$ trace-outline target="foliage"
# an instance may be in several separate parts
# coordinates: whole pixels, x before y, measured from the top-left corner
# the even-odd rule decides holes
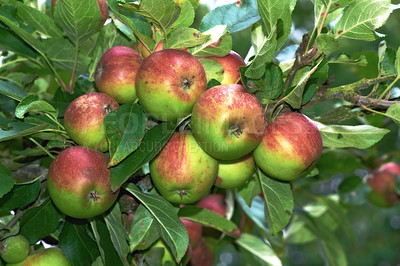
[[[204,15],[198,28],[191,27],[199,15],[188,0],[180,7],[171,0],[152,0],[130,1],[107,0],[111,17],[106,25],[99,27],[101,16],[96,1],[59,0],[53,13],[50,9],[50,1],[39,7],[35,1],[16,1],[0,0],[0,48],[3,56],[0,68],[0,185],[0,239],[21,233],[35,246],[40,241],[59,246],[73,265],[124,265],[145,263],[143,256],[148,248],[161,237],[167,245],[178,263],[185,263],[185,255],[189,244],[186,230],[179,217],[219,230],[221,237],[206,239],[216,252],[227,250],[239,254],[239,261],[250,261],[257,265],[279,265],[290,260],[286,254],[294,247],[318,243],[323,261],[330,265],[347,265],[349,260],[343,240],[337,233],[344,234],[346,243],[354,243],[355,234],[347,210],[365,207],[369,187],[364,182],[370,170],[376,168],[384,161],[399,161],[397,136],[400,119],[398,84],[400,77],[400,48],[387,46],[386,37],[378,30],[392,20],[397,7],[387,0],[312,0],[313,12],[313,27],[293,47],[292,27],[296,11],[305,2],[300,0],[243,0],[216,8]],[[115,191],[121,188],[119,200],[107,213],[88,220],[71,219],[58,211],[48,195],[46,181],[48,167],[57,154],[74,143],[65,131],[63,124],[64,111],[70,102],[81,94],[95,90],[94,71],[100,56],[111,47],[121,45],[136,47],[141,43],[150,51],[154,50],[158,42],[163,41],[166,48],[185,49],[197,57],[212,55],[223,56],[231,51],[235,35],[245,31],[251,34],[251,48],[245,56],[249,63],[240,69],[242,83],[250,93],[254,93],[263,105],[270,122],[284,108],[301,111],[315,121],[323,137],[324,152],[315,169],[302,179],[289,183],[270,178],[257,169],[253,178],[236,191],[225,191],[230,209],[228,217],[224,218],[195,206],[180,208],[169,203],[152,188],[148,171],[148,162],[157,155],[173,133],[187,126],[187,120],[161,123],[146,115],[139,103],[125,104],[105,117],[110,150],[111,186]],[[345,52],[348,42],[372,44],[375,48],[371,55],[364,51]],[[219,83],[222,78],[220,65],[208,62],[213,82]],[[333,190],[315,190],[324,184],[331,184],[337,184]],[[238,231],[241,212],[245,213],[246,225]],[[339,76],[347,72],[351,78]],[[215,264],[222,258],[215,256]]]

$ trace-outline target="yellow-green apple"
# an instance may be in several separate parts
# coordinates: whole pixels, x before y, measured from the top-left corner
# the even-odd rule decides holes
[[[193,7],[196,8],[200,5],[199,4],[200,0],[189,0]],[[174,2],[178,4],[180,6],[181,6],[188,0],[174,0]]]
[[[17,263],[21,262],[28,256],[29,250],[29,242],[23,235],[19,234],[12,236],[8,237],[0,242],[0,255],[3,260],[7,263]]]
[[[108,150],[108,142],[106,138],[106,128],[103,121],[105,116],[110,112],[118,108],[119,106],[115,100],[106,94],[98,92],[92,92],[80,96],[71,102],[67,108],[64,115],[64,121],[65,129],[69,135],[77,144],[95,149],[103,152]]]
[[[118,191],[112,192],[110,185],[110,169],[108,168],[109,158],[104,154],[91,148],[80,146],[73,146],[61,152],[50,165],[48,179],[48,188],[50,196],[57,208],[67,215],[76,218],[90,218],[103,213],[109,209],[115,201],[118,195]]]
[[[101,57],[97,65],[94,76],[97,89],[101,92],[105,93],[114,99],[119,103],[133,103],[137,98],[135,86],[135,80],[137,71],[143,60],[137,51],[127,46],[115,46],[106,51]]]
[[[252,94],[248,93],[242,85],[234,84],[214,86],[201,95],[196,102],[192,112],[191,125],[194,136],[202,148],[212,156],[220,160],[234,160],[243,157],[257,147],[263,137],[265,129],[265,116],[263,108],[257,98]]]
[[[180,219],[185,226],[188,233],[189,239],[190,244],[193,249],[196,245],[197,246],[201,239],[202,235],[202,229],[203,227],[199,224],[195,222],[180,218]]]
[[[151,51],[141,42],[139,42],[138,46],[138,50],[142,58],[145,59],[153,53],[158,51],[163,50],[163,43],[162,41],[158,43],[157,43],[153,51]]]
[[[29,266],[33,265],[38,266],[48,266],[52,265],[63,266],[71,266],[70,262],[68,261],[66,257],[60,249],[56,248],[47,248],[49,249],[44,249],[37,251],[34,253],[25,258],[22,262],[13,264],[8,264],[6,265],[13,266]]]
[[[97,1],[99,8],[100,13],[102,18],[99,25],[99,29],[104,24],[107,19],[109,15],[108,7],[107,2],[106,0],[97,0]],[[59,1],[57,0],[52,0],[51,3],[51,10],[53,14],[54,14],[57,2]],[[88,0],[91,1],[95,1],[93,0]]]
[[[239,67],[242,66],[246,66],[246,65],[243,59],[240,55],[233,51],[230,52],[230,53],[226,55],[221,57],[215,56],[207,56],[202,58],[215,60],[217,62],[222,66],[223,70],[223,78],[221,82],[221,85],[228,84],[235,84],[239,82],[240,84],[240,74]]]
[[[394,166],[383,166],[378,170],[373,172],[371,177],[367,179],[367,183],[372,188],[367,198],[374,204],[381,207],[390,207],[394,205],[398,201],[400,197],[396,192],[396,178],[398,175],[388,170],[383,170],[386,168],[390,168]]]
[[[177,264],[172,253],[168,247],[162,239],[161,238],[152,245],[150,247],[147,251],[145,251],[143,255],[146,256],[146,255],[149,256],[153,255],[149,252],[154,248],[164,249],[163,256],[162,254],[161,260],[161,264],[158,265],[177,265]],[[157,261],[147,261],[149,265],[157,265],[158,263]],[[153,258],[149,258],[150,260],[152,259],[154,260],[154,256]]]
[[[188,204],[195,202],[199,200],[208,194],[210,189],[214,183],[217,176],[218,166],[218,162],[204,151],[198,144],[193,136],[190,132],[173,133],[174,134],[161,151],[150,163],[150,171],[151,177],[156,188],[164,198],[173,203]]]
[[[271,123],[267,126],[264,137],[258,147],[254,150],[253,154],[256,164],[263,172],[269,176],[280,180],[289,181],[297,179],[310,170],[320,157],[322,152],[322,140],[321,135],[317,127],[309,118],[302,114],[294,112],[289,112],[279,116]]]
[[[238,188],[244,185],[252,176],[254,172],[255,168],[255,163],[251,152],[243,157],[235,160],[228,161],[224,161],[220,160],[218,170],[218,176],[215,183],[215,186],[220,188],[227,189],[233,189]]]
[[[149,114],[158,120],[167,121],[175,120],[189,114],[192,110],[193,106],[200,94],[207,89],[207,82],[204,68],[197,58],[185,51],[174,49],[166,49],[154,53],[144,60],[137,73],[136,80],[136,90],[139,101]]]

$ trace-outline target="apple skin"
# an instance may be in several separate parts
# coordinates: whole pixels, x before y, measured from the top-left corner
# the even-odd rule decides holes
[[[192,111],[193,106],[199,95],[207,89],[207,81],[205,72],[203,67],[198,59],[186,51],[174,49],[166,49],[154,53],[144,60],[137,73],[136,80],[136,90],[139,101],[149,114],[155,118],[162,121],[172,121],[187,115]]]
[[[5,262],[10,263],[17,263],[21,262],[28,256],[29,250],[29,245],[30,247],[28,240],[22,235],[18,234],[18,235],[8,237],[0,242],[0,253],[1,257]]]
[[[379,171],[387,171],[392,173],[400,177],[400,165],[394,162],[390,162],[382,165],[381,166],[379,169]]]
[[[215,183],[215,186],[220,188],[227,189],[233,189],[238,188],[244,185],[252,176],[254,172],[255,168],[255,163],[251,152],[243,157],[235,160],[229,161],[219,161],[218,176]]]
[[[302,114],[294,112],[289,112],[279,116],[271,123],[267,126],[266,131],[261,143],[253,152],[253,156],[257,165],[263,172],[269,176],[280,180],[287,181],[295,180],[300,177],[316,163],[322,154],[322,137],[317,127],[312,121]]]
[[[94,76],[97,89],[102,92],[107,94],[119,103],[133,103],[137,98],[135,86],[135,80],[137,71],[143,60],[137,51],[127,46],[115,46],[106,51],[101,57],[97,65]]]
[[[221,85],[210,88],[199,97],[192,111],[191,124],[193,133],[196,139],[202,148],[212,156],[220,160],[233,160],[241,158],[255,149],[262,139],[265,131],[265,116],[263,108],[257,98],[252,94],[248,93],[242,85],[231,84]]]
[[[6,264],[9,266],[29,266],[33,265],[38,266],[47,266],[51,265],[64,266],[71,266],[71,264],[67,259],[61,250],[57,248],[47,248],[49,249],[44,249],[36,252],[30,255],[23,261],[19,263],[13,264]]]
[[[109,112],[118,108],[119,106],[115,100],[106,94],[98,92],[92,92],[80,96],[71,102],[67,108],[64,115],[64,123],[65,129],[70,137],[79,145],[86,146],[104,152],[108,150],[108,143],[106,137],[106,129],[103,122],[104,118]]]
[[[226,217],[226,213],[227,207],[225,200],[225,196],[226,195],[218,193],[220,194],[211,194],[207,196],[201,200],[197,203],[197,206],[210,210],[222,216]]]
[[[56,206],[64,213],[69,216],[76,218],[90,218],[103,213],[109,209],[115,201],[118,195],[118,191],[113,193],[110,186],[110,169],[108,168],[109,158],[100,152],[90,148],[79,146],[73,146],[61,152],[50,165],[48,179],[48,188],[51,198]]]
[[[216,179],[218,168],[218,162],[201,149],[193,136],[190,132],[175,133],[161,151],[150,163],[150,174],[156,188],[164,198],[173,203],[186,204],[194,203],[208,194]]]
[[[139,42],[138,46],[138,50],[142,58],[145,59],[151,55],[152,53],[157,52],[161,50],[163,50],[163,42],[161,42],[157,43],[156,47],[155,47],[154,51],[149,51],[146,47],[142,42]]]
[[[394,205],[398,201],[400,197],[396,192],[396,173],[384,169],[386,168],[390,169],[390,165],[385,167],[381,167],[378,171],[374,171],[371,178],[368,178],[367,181],[368,185],[371,187],[371,191],[369,195],[368,194],[368,199],[374,204],[381,207],[390,207]]]
[[[201,239],[202,235],[202,231],[203,227],[199,224],[195,222],[180,218],[180,219],[185,226],[189,236],[189,241],[192,248],[196,247],[199,243]]]
[[[99,28],[104,25],[105,21],[107,20],[109,15],[108,6],[106,0],[97,0],[97,1],[102,19],[99,25]],[[51,10],[54,15],[56,4],[58,0],[52,0],[51,3]]]
[[[202,58],[211,59],[217,61],[223,68],[223,78],[221,82],[221,85],[228,84],[234,84],[238,83],[238,80],[240,83],[240,74],[239,67],[242,66],[246,66],[246,64],[243,59],[240,55],[233,51],[230,52],[230,53],[222,57],[212,56],[207,56]]]
[[[194,248],[193,249],[191,253],[191,257],[190,264],[188,265],[195,266],[206,266],[213,265],[214,259],[214,254],[204,239],[205,238],[202,238],[198,245]]]

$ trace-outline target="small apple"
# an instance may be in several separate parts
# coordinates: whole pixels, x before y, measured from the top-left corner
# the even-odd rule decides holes
[[[150,51],[142,42],[139,42],[138,46],[138,50],[142,58],[145,59],[153,53],[158,51],[163,50],[163,42],[161,42],[157,43],[156,47],[155,47],[154,51]]]
[[[255,163],[251,152],[243,157],[235,160],[229,161],[224,161],[220,160],[218,170],[218,176],[215,183],[215,186],[220,188],[227,189],[233,189],[238,188],[244,185],[252,176],[254,172],[255,167]]]
[[[223,78],[221,82],[221,85],[228,84],[235,84],[239,82],[240,84],[240,74],[239,67],[242,66],[246,66],[246,64],[243,59],[240,55],[233,51],[230,52],[230,53],[226,55],[221,57],[213,56],[209,56],[203,57],[203,58],[215,60],[217,62],[222,66],[223,70]]]
[[[300,177],[309,170],[310,170],[320,157],[322,152],[322,137],[316,125],[308,118],[302,114],[294,112],[289,112],[279,116],[271,123],[267,126],[264,137],[258,147],[254,150],[253,154],[256,164],[263,172],[271,177],[281,180],[288,181],[294,180]]]
[[[11,236],[5,239],[0,242],[0,255],[3,260],[7,263],[17,263],[21,262],[28,256],[29,250],[29,246],[30,246],[28,241],[23,235],[19,234],[17,235]]]
[[[200,146],[208,153],[212,156],[220,160],[233,160],[241,158],[255,149],[263,137],[265,129],[265,116],[263,108],[257,98],[252,94],[248,93],[242,85],[232,84],[214,86],[209,89],[200,96],[194,106],[192,113],[191,124],[193,133]]]
[[[137,71],[143,60],[137,51],[127,46],[115,46],[106,51],[101,57],[97,65],[94,76],[97,89],[101,92],[105,93],[120,103],[132,103],[137,99],[135,85],[135,80]]]
[[[202,229],[203,227],[199,224],[195,222],[184,219],[180,218],[182,219],[180,219],[185,226],[189,236],[189,241],[192,248],[193,248],[196,246],[197,246],[201,239],[202,235]]]
[[[57,248],[50,248],[46,249],[43,249],[36,252],[26,257],[26,259],[19,263],[12,264],[8,264],[6,265],[13,266],[27,266],[31,265],[38,266],[48,266],[52,265],[61,266],[71,266],[71,264],[61,250]]]
[[[210,194],[201,200],[197,203],[197,206],[210,210],[222,216],[226,217],[227,205],[225,201],[225,195],[220,193],[216,194]]]
[[[108,150],[108,143],[106,137],[106,129],[103,120],[106,115],[113,110],[119,107],[118,103],[112,98],[106,94],[98,92],[92,92],[80,96],[71,102],[67,108],[64,115],[64,121],[65,129],[70,137],[77,143],[80,145],[96,149],[103,152]]]
[[[394,205],[400,198],[400,197],[396,192],[396,174],[390,171],[386,170],[382,170],[382,166],[378,171],[373,172],[372,177],[368,178],[367,181],[368,185],[371,187],[371,191],[368,197],[371,202],[376,205],[382,207],[390,207]],[[385,168],[391,168],[386,166]]]
[[[104,24],[107,19],[109,15],[108,7],[107,2],[106,0],[97,0],[97,1],[99,8],[100,13],[102,17],[102,19],[99,25],[99,29]],[[51,10],[53,14],[54,14],[56,6],[58,0],[51,0]],[[92,0],[91,0],[89,1],[94,1]]]
[[[207,81],[203,66],[196,57],[185,51],[174,49],[166,49],[154,53],[144,60],[137,73],[136,78],[136,90],[139,101],[149,114],[158,120],[167,121],[175,120],[189,114],[192,110],[193,106],[200,94],[207,89]]]
[[[48,179],[48,188],[51,198],[56,206],[65,214],[75,218],[88,218],[96,216],[105,212],[113,205],[118,195],[118,191],[113,193],[110,186],[110,169],[108,168],[109,158],[102,153],[91,148],[79,146],[73,146],[61,152],[50,165]]]
[[[202,150],[191,133],[187,132],[175,133],[163,148],[157,157],[150,162],[150,174],[156,188],[164,198],[173,203],[188,204],[195,202],[206,196],[214,183],[217,176],[218,166],[218,162]]]
[[[153,248],[159,248],[159,249],[163,248],[164,250],[163,254],[161,258],[161,264],[159,265],[166,265],[164,264],[171,265],[177,265],[174,258],[173,254],[163,240],[161,238],[153,244],[143,255],[145,256],[145,261],[148,263],[145,265],[156,265],[160,262],[154,260],[159,260],[155,258],[154,253],[150,253]],[[146,256],[148,257],[146,260]]]

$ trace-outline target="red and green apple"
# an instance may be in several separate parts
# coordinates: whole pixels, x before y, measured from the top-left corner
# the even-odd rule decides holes
[[[32,266],[30,265],[39,266],[48,266],[52,265],[61,266],[71,266],[71,264],[67,259],[63,252],[59,249],[57,248],[46,248],[48,249],[43,249],[35,252],[27,257],[21,262],[13,264],[13,263],[8,264],[6,265],[13,266]]]

